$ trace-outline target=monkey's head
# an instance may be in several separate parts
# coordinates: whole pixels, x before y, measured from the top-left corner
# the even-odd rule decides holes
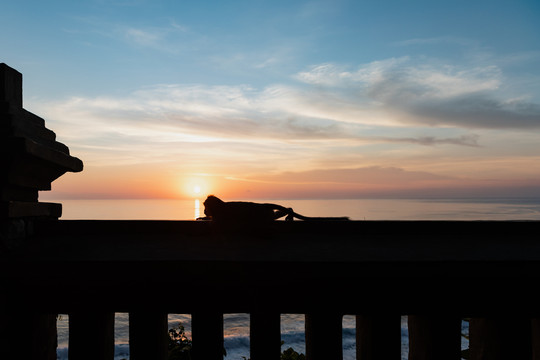
[[[224,203],[222,200],[217,197],[213,195],[209,195],[203,204],[205,206],[204,213],[207,217],[212,217],[214,212],[218,211],[217,209]]]

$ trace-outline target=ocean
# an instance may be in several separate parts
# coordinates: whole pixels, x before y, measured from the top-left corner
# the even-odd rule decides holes
[[[502,199],[376,199],[300,200],[245,200],[251,201],[276,203],[287,207],[291,207],[298,213],[308,216],[348,216],[353,220],[540,220],[540,198],[527,199],[521,198],[506,198]],[[63,204],[63,219],[110,219],[121,220],[125,219],[170,220],[192,220],[203,215],[203,199],[181,200],[146,200],[57,200]],[[249,314],[224,314],[225,347],[227,352],[226,360],[240,360],[244,357],[249,358]],[[299,352],[305,353],[304,314],[281,314],[281,332],[284,343],[282,351],[290,347]],[[115,360],[129,359],[128,313],[117,313],[115,323]],[[355,359],[355,316],[346,314],[343,319],[343,354],[345,360]],[[69,334],[68,327],[69,315],[61,315],[58,320],[58,359],[63,360],[67,359]],[[188,336],[190,336],[190,314],[169,314],[169,328],[173,328],[180,323],[185,326]],[[408,340],[407,317],[402,315],[401,322],[402,346],[402,360],[408,359]],[[467,348],[467,340],[463,338],[462,348]],[[463,322],[463,331],[467,332],[467,324]]]
[[[249,358],[249,314],[224,314],[224,344],[227,354],[223,359],[228,360],[243,360],[243,357]],[[281,314],[281,337],[283,342],[282,351],[291,347],[296,351],[305,354],[304,314]],[[117,313],[115,319],[115,360],[129,359],[128,318],[128,313]],[[351,360],[356,359],[355,348],[355,317],[351,315],[345,315],[343,319],[343,354],[345,360]],[[69,317],[62,314],[57,322],[59,346],[57,352],[57,359],[63,360],[68,358],[68,325]],[[185,326],[188,337],[190,337],[190,314],[169,314],[169,328],[177,327],[180,323]],[[407,316],[401,316],[402,349],[402,360],[407,360],[408,348]]]
[[[295,212],[308,216],[347,216],[354,220],[540,220],[540,198],[505,198],[473,199],[361,199],[287,200],[245,200],[250,201],[274,203],[293,208]],[[122,220],[126,219],[141,220],[192,220],[200,216],[204,216],[203,198],[190,200],[142,199],[127,200],[123,199],[108,200],[46,200],[63,203],[63,214],[61,219],[109,219]]]

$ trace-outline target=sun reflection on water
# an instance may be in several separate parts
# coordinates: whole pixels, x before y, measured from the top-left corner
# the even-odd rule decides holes
[[[195,199],[194,210],[194,219],[196,219],[200,217],[200,203],[199,199]]]

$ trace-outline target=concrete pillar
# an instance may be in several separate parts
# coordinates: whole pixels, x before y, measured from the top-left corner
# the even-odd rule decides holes
[[[69,335],[68,356],[70,360],[93,360],[97,359],[104,360],[114,360],[114,312],[100,312],[86,311],[84,312],[69,313]]]
[[[408,318],[409,340],[409,360],[428,360],[432,359],[445,360],[461,360],[461,317],[455,315],[437,314],[429,314],[427,315],[410,315]]]
[[[281,352],[281,334],[280,313],[276,312],[255,312],[250,314],[250,360],[279,360]]]
[[[223,332],[223,314],[210,311],[208,312],[197,312],[192,314],[192,342],[193,346],[192,351],[192,356],[193,360],[223,360],[224,351]]]
[[[57,339],[56,318],[56,314],[33,313],[28,308],[24,309],[8,308],[0,308],[0,359],[16,359],[23,358],[39,360],[56,360]]]
[[[525,317],[504,315],[481,318],[471,318],[469,328],[469,332],[470,360],[501,360],[506,359],[519,360],[532,359],[531,328],[531,319]]]
[[[166,360],[168,356],[168,318],[166,313],[158,313],[142,311],[129,312],[129,334],[130,360],[144,360],[149,359],[162,360]]]
[[[531,321],[531,335],[532,347],[533,357],[532,355],[533,360],[540,360],[540,318],[532,318]]]
[[[376,314],[367,315],[356,315],[356,356],[357,360],[376,360],[399,359],[401,352],[401,319],[399,315],[391,314]]]
[[[307,360],[325,360],[330,359],[335,360],[339,360],[343,359],[342,330],[342,314],[327,312],[306,314],[305,328],[306,338],[306,356]]]

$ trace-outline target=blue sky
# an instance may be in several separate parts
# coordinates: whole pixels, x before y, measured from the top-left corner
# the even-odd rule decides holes
[[[55,188],[57,194],[103,197],[186,196],[183,183],[204,182],[209,190],[239,197],[257,196],[292,197],[395,195],[480,196],[497,194],[539,196],[540,172],[540,2],[531,0],[491,1],[197,1],[22,1],[3,3],[0,15],[0,60],[24,73],[25,108],[44,117],[52,130],[87,164],[84,174],[68,175]],[[143,191],[144,185],[154,182],[170,191]],[[149,173],[171,181],[153,179]]]
[[[432,57],[458,64],[480,56],[512,56],[538,50],[540,5],[534,1],[330,1],[214,1],[198,2],[176,1],[30,1],[10,2],[3,5],[2,26],[4,34],[2,44],[6,61],[19,63],[30,71],[49,69],[43,80],[58,79],[58,89],[47,87],[47,93],[84,93],[103,94],[104,90],[123,90],[158,83],[248,84],[262,87],[273,82],[287,80],[290,75],[316,64],[331,62],[352,66],[395,57],[410,56]]]

